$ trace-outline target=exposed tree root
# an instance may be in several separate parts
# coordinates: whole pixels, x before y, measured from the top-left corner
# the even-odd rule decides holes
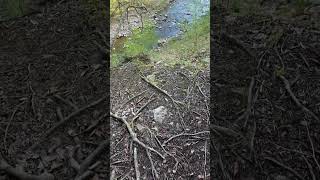
[[[136,134],[133,130],[128,122],[124,119],[110,112],[110,116],[118,120],[119,120],[126,125],[127,130],[128,130],[131,137],[134,142],[138,144],[144,148],[153,152],[160,156],[163,159],[165,159],[165,156],[161,154],[161,153],[154,149],[148,146],[142,142],[137,138]]]

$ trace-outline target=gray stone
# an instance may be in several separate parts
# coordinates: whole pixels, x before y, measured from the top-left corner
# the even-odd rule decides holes
[[[157,122],[162,123],[164,119],[165,119],[167,114],[168,114],[167,108],[166,108],[163,106],[159,106],[159,107],[153,110],[154,120]]]

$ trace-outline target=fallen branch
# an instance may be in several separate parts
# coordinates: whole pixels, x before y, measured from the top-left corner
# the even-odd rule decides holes
[[[140,180],[140,175],[139,166],[137,153],[137,149],[135,146],[133,151],[134,157],[133,155],[134,159],[134,163],[136,178],[136,180]]]
[[[154,179],[159,179],[159,176],[156,170],[152,159],[151,154],[149,151],[150,150],[146,150],[147,155],[151,164],[152,176],[153,174]]]
[[[0,155],[0,170],[2,170],[8,174],[17,178],[20,180],[54,180],[54,176],[51,174],[46,172],[39,175],[35,175],[29,174],[18,168],[15,168],[8,164],[6,160]]]
[[[297,106],[310,115],[315,119],[318,121],[319,121],[319,118],[310,110],[300,103],[300,102],[296,97],[292,91],[291,88],[289,81],[283,76],[280,76],[281,79],[285,85],[285,87],[287,91],[291,97],[294,102],[295,102]]]
[[[252,96],[255,80],[253,76],[251,79],[251,80],[249,88],[247,102],[247,106],[245,112],[238,118],[236,120],[234,124],[238,124],[236,123],[240,121],[240,120],[245,119],[245,125],[243,126],[246,126],[248,120],[250,115],[251,115],[252,105],[252,97],[254,96]]]
[[[76,111],[72,113],[57,124],[46,132],[39,141],[29,148],[32,150],[36,148],[49,136],[58,128],[60,127],[70,120],[70,119],[79,114],[87,109],[97,105],[104,101],[108,96],[106,95],[104,96],[96,101],[95,101],[88,105],[79,109]]]
[[[172,102],[174,106],[177,110],[177,112],[179,116],[180,120],[182,124],[183,128],[185,128],[185,123],[181,115],[181,114],[176,105],[180,104],[181,105],[185,106],[186,105],[182,102],[176,100],[164,90],[157,86],[151,82],[146,79],[148,78],[143,77],[145,76],[140,75],[141,79],[157,90],[161,93],[169,98]]]
[[[211,132],[207,131],[203,131],[199,132],[190,134],[192,133],[181,133],[173,136],[168,139],[162,143],[162,146],[164,146],[169,142],[176,138],[183,136],[196,136],[196,135],[208,133],[208,134]]]
[[[146,78],[141,75],[140,74],[141,79],[146,82],[160,92],[169,98],[173,103],[178,104],[184,105],[185,104],[181,102],[176,100],[164,90],[159,87],[153,83],[148,80],[146,79],[148,78]]]
[[[154,149],[148,146],[142,142],[137,138],[136,134],[133,130],[128,122],[124,119],[110,112],[110,116],[118,120],[119,120],[126,125],[127,130],[128,130],[131,137],[134,142],[138,144],[144,148],[149,150],[157,154],[163,159],[165,159],[164,155],[161,154],[161,153]]]

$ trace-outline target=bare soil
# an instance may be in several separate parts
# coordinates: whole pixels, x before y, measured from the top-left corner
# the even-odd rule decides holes
[[[136,174],[133,164],[134,160],[133,153],[133,148],[137,146],[138,152],[138,156],[136,160],[139,164],[139,169],[142,179],[153,179],[157,173],[160,179],[202,179],[206,176],[209,177],[209,145],[207,141],[209,140],[209,72],[209,68],[193,76],[189,71],[177,67],[173,69],[159,66],[155,66],[152,70],[145,70],[141,72],[131,63],[128,63],[111,73],[111,111],[123,117],[125,117],[129,123],[137,115],[137,111],[145,106],[134,122],[132,128],[142,142],[155,149],[165,156],[164,160],[155,153],[151,152],[151,159],[148,158],[145,147],[144,149],[136,143],[132,144],[132,140],[123,124],[115,121],[111,121],[111,167],[118,178],[124,175],[135,178]],[[184,102],[182,104],[173,103],[170,98],[148,83],[141,78],[154,73],[160,87],[164,90],[176,101]],[[165,120],[161,123],[154,120],[153,114],[152,110],[160,106],[167,107],[168,111]],[[151,163],[153,163],[155,172],[152,172]]]

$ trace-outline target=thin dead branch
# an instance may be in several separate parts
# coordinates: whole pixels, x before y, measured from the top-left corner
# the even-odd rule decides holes
[[[162,143],[162,146],[167,146],[165,145],[174,139],[182,136],[195,136],[201,134],[208,134],[211,132],[207,131],[200,131],[202,132],[192,133],[183,133],[175,135],[171,137]]]
[[[178,104],[183,105],[185,104],[181,102],[176,100],[164,90],[159,87],[153,83],[148,80],[146,79],[148,78],[141,76],[143,75],[140,75],[141,79],[157,90],[167,97],[175,104]]]
[[[136,180],[140,180],[140,175],[139,166],[137,153],[137,149],[135,146],[133,150],[134,163],[136,178]]]
[[[106,95],[96,101],[93,102],[88,105],[83,107],[72,113],[68,116],[58,123],[53,127],[47,131],[46,132],[40,139],[40,140],[29,148],[32,150],[36,148],[49,136],[57,129],[63,125],[70,120],[70,119],[86,110],[95,106],[99,104],[105,100],[108,96]]]
[[[147,155],[151,165],[152,174],[154,179],[159,179],[159,176],[156,170],[152,159],[151,154],[149,151],[150,150],[146,150]]]
[[[296,105],[308,114],[318,121],[319,121],[319,118],[310,110],[300,103],[300,102],[296,97],[292,91],[291,88],[290,83],[284,76],[280,76],[281,79],[285,85],[285,88],[294,102],[296,103]]]
[[[148,146],[142,142],[137,138],[136,134],[133,130],[130,125],[125,119],[118,116],[112,113],[110,113],[110,116],[118,120],[119,120],[126,125],[127,130],[128,130],[131,137],[134,142],[138,144],[144,148],[149,150],[155,153],[161,157],[163,159],[165,159],[164,155],[161,154],[161,153],[154,149]]]

